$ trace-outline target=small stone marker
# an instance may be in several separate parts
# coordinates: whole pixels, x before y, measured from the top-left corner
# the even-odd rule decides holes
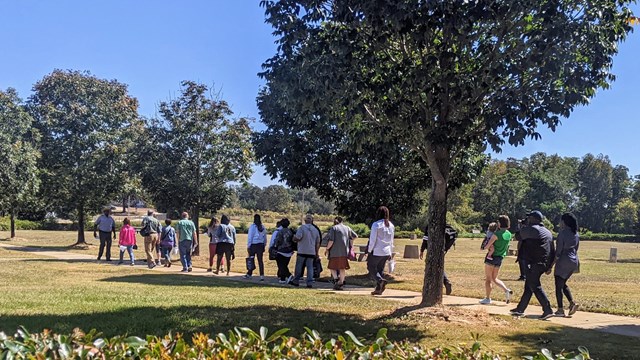
[[[617,248],[610,248],[610,255],[609,262],[616,263],[617,261]]]
[[[481,232],[481,231],[477,229],[473,229],[472,232],[474,234],[480,234]]]
[[[410,240],[415,240],[416,238],[416,234],[414,233],[413,232],[410,236]]]
[[[403,258],[416,259],[420,258],[419,257],[419,250],[417,245],[405,245],[404,254],[403,253]]]

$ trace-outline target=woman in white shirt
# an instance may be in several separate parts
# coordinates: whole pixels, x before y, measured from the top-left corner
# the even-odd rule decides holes
[[[254,257],[255,262],[257,259],[260,275],[260,281],[264,281],[264,268],[263,255],[265,251],[266,237],[267,233],[266,229],[262,223],[260,215],[255,214],[253,224],[249,227],[247,247],[249,257]],[[248,270],[247,274],[244,277],[249,280],[252,276],[253,270]]]
[[[380,219],[372,224],[370,237],[368,245],[368,250],[367,265],[370,276],[376,280],[376,289],[370,294],[375,295],[381,295],[385,290],[387,281],[384,278],[384,270],[387,260],[391,260],[394,244],[394,226],[389,220],[390,216],[388,207],[382,206],[377,211],[377,218]]]

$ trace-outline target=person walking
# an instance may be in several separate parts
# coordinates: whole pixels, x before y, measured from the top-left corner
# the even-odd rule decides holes
[[[481,299],[479,304],[492,304],[491,295],[493,284],[495,284],[505,291],[505,300],[508,305],[510,301],[513,291],[506,286],[502,280],[498,279],[498,276],[503,260],[507,255],[512,235],[509,231],[510,223],[510,218],[506,215],[500,215],[498,219],[498,228],[491,236],[485,248],[490,249],[491,252],[486,255],[484,260],[485,276],[485,298]]]
[[[384,277],[384,270],[387,260],[391,260],[394,244],[394,226],[390,221],[389,209],[382,205],[377,211],[377,218],[380,219],[372,224],[368,247],[367,265],[369,274],[376,282],[375,290],[370,294],[375,295],[381,295],[385,290],[387,282]]]
[[[123,221],[123,226],[120,231],[119,236],[119,240],[120,252],[118,265],[123,264],[123,258],[125,250],[128,252],[130,259],[130,265],[133,266],[135,265],[135,259],[133,249],[136,244],[136,230],[130,225],[130,221],[127,217]]]
[[[249,228],[248,233],[247,248],[248,256],[254,258],[254,265],[257,260],[260,276],[260,281],[264,281],[264,264],[263,255],[265,251],[266,243],[266,237],[267,233],[266,229],[262,223],[260,215],[255,214],[253,223]],[[253,269],[248,269],[248,273],[244,275],[244,279],[251,279],[252,277]]]
[[[164,267],[171,267],[172,263],[171,258],[171,252],[173,248],[177,246],[176,239],[176,234],[175,229],[171,225],[173,220],[169,219],[165,219],[165,226],[162,228],[160,238],[160,248],[162,256],[165,260]]]
[[[159,240],[158,235],[161,231],[161,223],[154,217],[154,213],[152,210],[148,210],[147,215],[142,220],[140,233],[144,238],[144,248],[149,269],[153,269],[155,266],[160,264],[160,259],[154,259],[154,256],[159,245]]]
[[[578,226],[576,217],[571,213],[566,213],[561,216],[560,229],[557,238],[554,275],[555,281],[555,291],[558,308],[554,316],[565,317],[565,311],[563,305],[563,295],[567,297],[569,304],[568,315],[571,316],[578,310],[579,305],[575,303],[574,299],[570,290],[566,283],[572,275],[579,267],[579,260],[578,255],[579,243]]]
[[[447,224],[445,227],[445,255],[447,254],[449,249],[455,242],[457,235],[457,231],[451,226]],[[424,259],[424,253],[428,248],[429,239],[428,232],[428,224],[425,228],[419,255],[419,259],[422,260]],[[443,271],[443,284],[445,288],[445,294],[449,296],[452,292],[452,284],[447,275],[446,271]]]
[[[176,227],[176,233],[179,246],[180,258],[182,265],[182,272],[191,272],[192,270],[191,254],[193,247],[197,245],[198,239],[198,233],[194,223],[189,219],[189,215],[186,211],[181,214],[181,218]]]
[[[217,275],[221,268],[223,255],[226,259],[226,272],[228,277],[230,270],[231,260],[235,258],[234,249],[235,251],[236,235],[236,229],[230,223],[230,219],[226,214],[221,216],[220,224],[217,231],[218,242],[216,248],[217,259],[216,266],[216,270],[212,272]]]
[[[288,282],[293,286],[298,286],[304,270],[306,267],[307,273],[307,288],[312,288],[314,269],[314,261],[318,255],[318,251],[320,246],[320,235],[313,223],[313,217],[311,214],[307,214],[304,219],[305,224],[301,225],[298,229],[294,237],[294,240],[297,244],[297,255],[295,269],[295,275],[293,279]]]
[[[210,238],[209,247],[209,267],[206,272],[213,272],[213,266],[216,254],[217,254],[217,244],[219,240],[217,233],[220,226],[217,217],[212,217],[209,224],[207,228],[207,234]]]
[[[279,222],[280,228],[275,235],[276,235],[271,247],[277,249],[276,258],[275,260],[278,268],[277,275],[280,284],[285,284],[293,279],[293,277],[288,267],[292,256],[293,256],[294,248],[293,238],[294,236],[293,231],[289,229],[290,223],[289,218],[284,218]]]
[[[335,225],[330,228],[328,235],[328,241],[325,253],[329,260],[328,267],[331,273],[333,279],[335,279],[334,290],[343,290],[346,274],[346,270],[350,269],[348,260],[349,250],[353,245],[353,241],[357,238],[357,234],[349,227],[343,224],[343,219],[338,216],[334,220]]]
[[[522,228],[519,233],[522,243],[521,247],[523,259],[529,264],[526,275],[525,286],[523,294],[516,308],[511,310],[512,315],[522,316],[528,305],[534,293],[543,310],[543,314],[538,319],[545,320],[554,316],[549,300],[541,285],[541,276],[546,273],[550,274],[555,252],[552,236],[551,232],[542,225],[543,216],[540,211],[531,211],[527,216],[527,225]]]
[[[102,215],[97,218],[95,223],[93,232],[94,238],[98,238],[97,232],[99,232],[99,239],[100,243],[98,255],[96,260],[101,260],[102,256],[106,248],[106,261],[111,261],[111,253],[112,239],[115,240],[116,238],[116,232],[115,221],[111,215],[109,208],[105,208]],[[111,232],[114,235],[111,238]]]

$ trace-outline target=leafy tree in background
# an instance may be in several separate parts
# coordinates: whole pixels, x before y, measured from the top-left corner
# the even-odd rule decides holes
[[[444,231],[446,219],[448,187],[453,164],[470,148],[489,143],[497,152],[506,140],[513,145],[523,144],[526,138],[540,138],[537,128],[541,123],[553,130],[560,124],[560,117],[568,117],[575,106],[587,104],[599,88],[607,88],[614,77],[610,72],[618,42],[624,40],[630,30],[628,1],[599,0],[591,1],[532,1],[487,2],[459,0],[449,1],[394,1],[378,2],[351,0],[337,2],[329,0],[281,0],[260,2],[266,9],[267,22],[272,25],[278,40],[278,53],[264,64],[268,90],[277,95],[279,106],[297,114],[308,114],[307,121],[314,117],[317,108],[323,116],[329,102],[338,130],[365,135],[354,139],[356,144],[373,144],[393,140],[427,164],[431,174],[431,194],[429,206],[430,238],[441,240],[430,242],[425,269],[422,306],[432,306],[441,302],[444,259]],[[297,68],[296,76],[278,71],[286,66]],[[361,133],[363,127],[378,130]],[[317,121],[328,121],[320,116]]]
[[[37,194],[39,183],[37,162],[40,154],[34,143],[37,135],[32,127],[33,120],[23,105],[21,100],[14,89],[10,88],[5,91],[0,91],[0,158],[2,162],[0,169],[0,209],[10,212],[10,237],[15,238],[15,219],[22,208]]]
[[[137,118],[138,101],[128,95],[127,86],[114,80],[106,80],[100,79],[86,72],[55,70],[34,85],[34,93],[28,102],[35,121],[35,125],[41,134],[41,158],[38,166],[42,169],[42,182],[43,194],[52,210],[60,214],[74,214],[78,222],[77,243],[85,243],[84,231],[87,215],[98,211],[111,199],[115,198],[124,183],[121,173],[124,162],[123,158],[129,151],[126,140],[127,130]]]
[[[257,200],[256,209],[280,212],[286,212],[290,210],[292,206],[291,198],[289,192],[284,186],[278,185],[271,185],[263,188]]]
[[[229,190],[226,183],[234,181],[245,181],[250,177],[253,154],[250,141],[251,132],[248,118],[233,118],[233,112],[226,101],[212,98],[207,86],[191,81],[183,81],[180,95],[177,99],[159,103],[159,109],[162,119],[155,121],[149,121],[147,141],[143,149],[142,181],[160,210],[189,211],[196,225],[199,226],[199,217],[202,212],[215,212],[226,203]]]
[[[597,156],[590,154],[586,154],[583,158],[578,169],[579,193],[578,214],[581,222],[580,225],[585,227],[594,232],[603,232],[605,228],[605,221],[609,216],[611,210],[615,204],[611,204],[612,192],[612,177],[613,169],[610,161],[608,157],[601,154]]]

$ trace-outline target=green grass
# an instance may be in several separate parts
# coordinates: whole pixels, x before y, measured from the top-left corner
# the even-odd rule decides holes
[[[95,328],[110,336],[127,333],[141,336],[147,334],[162,335],[170,331],[191,334],[196,332],[217,333],[238,326],[246,326],[256,329],[263,325],[272,330],[287,327],[292,335],[301,335],[305,326],[316,329],[328,337],[350,330],[361,337],[373,337],[380,327],[387,327],[393,340],[407,339],[421,342],[431,346],[471,343],[476,336],[489,348],[518,356],[532,353],[543,347],[558,351],[586,345],[597,358],[623,358],[631,352],[640,353],[640,343],[635,339],[593,331],[568,328],[544,322],[493,316],[461,309],[447,309],[448,321],[439,316],[440,308],[406,314],[398,310],[403,304],[368,297],[340,295],[325,291],[264,286],[223,280],[215,277],[195,277],[153,272],[142,269],[80,261],[63,261],[44,257],[40,254],[0,249],[0,277],[3,281],[0,296],[0,330],[11,333],[21,324],[35,331],[49,328],[59,332],[69,332],[77,326],[85,330]],[[23,240],[8,242],[62,248],[74,239],[73,233],[47,232],[19,232]],[[70,251],[95,253],[97,247],[93,245],[86,249],[65,248]],[[411,285],[406,281],[392,285],[398,287]],[[241,261],[234,264],[235,271],[241,270]]]

